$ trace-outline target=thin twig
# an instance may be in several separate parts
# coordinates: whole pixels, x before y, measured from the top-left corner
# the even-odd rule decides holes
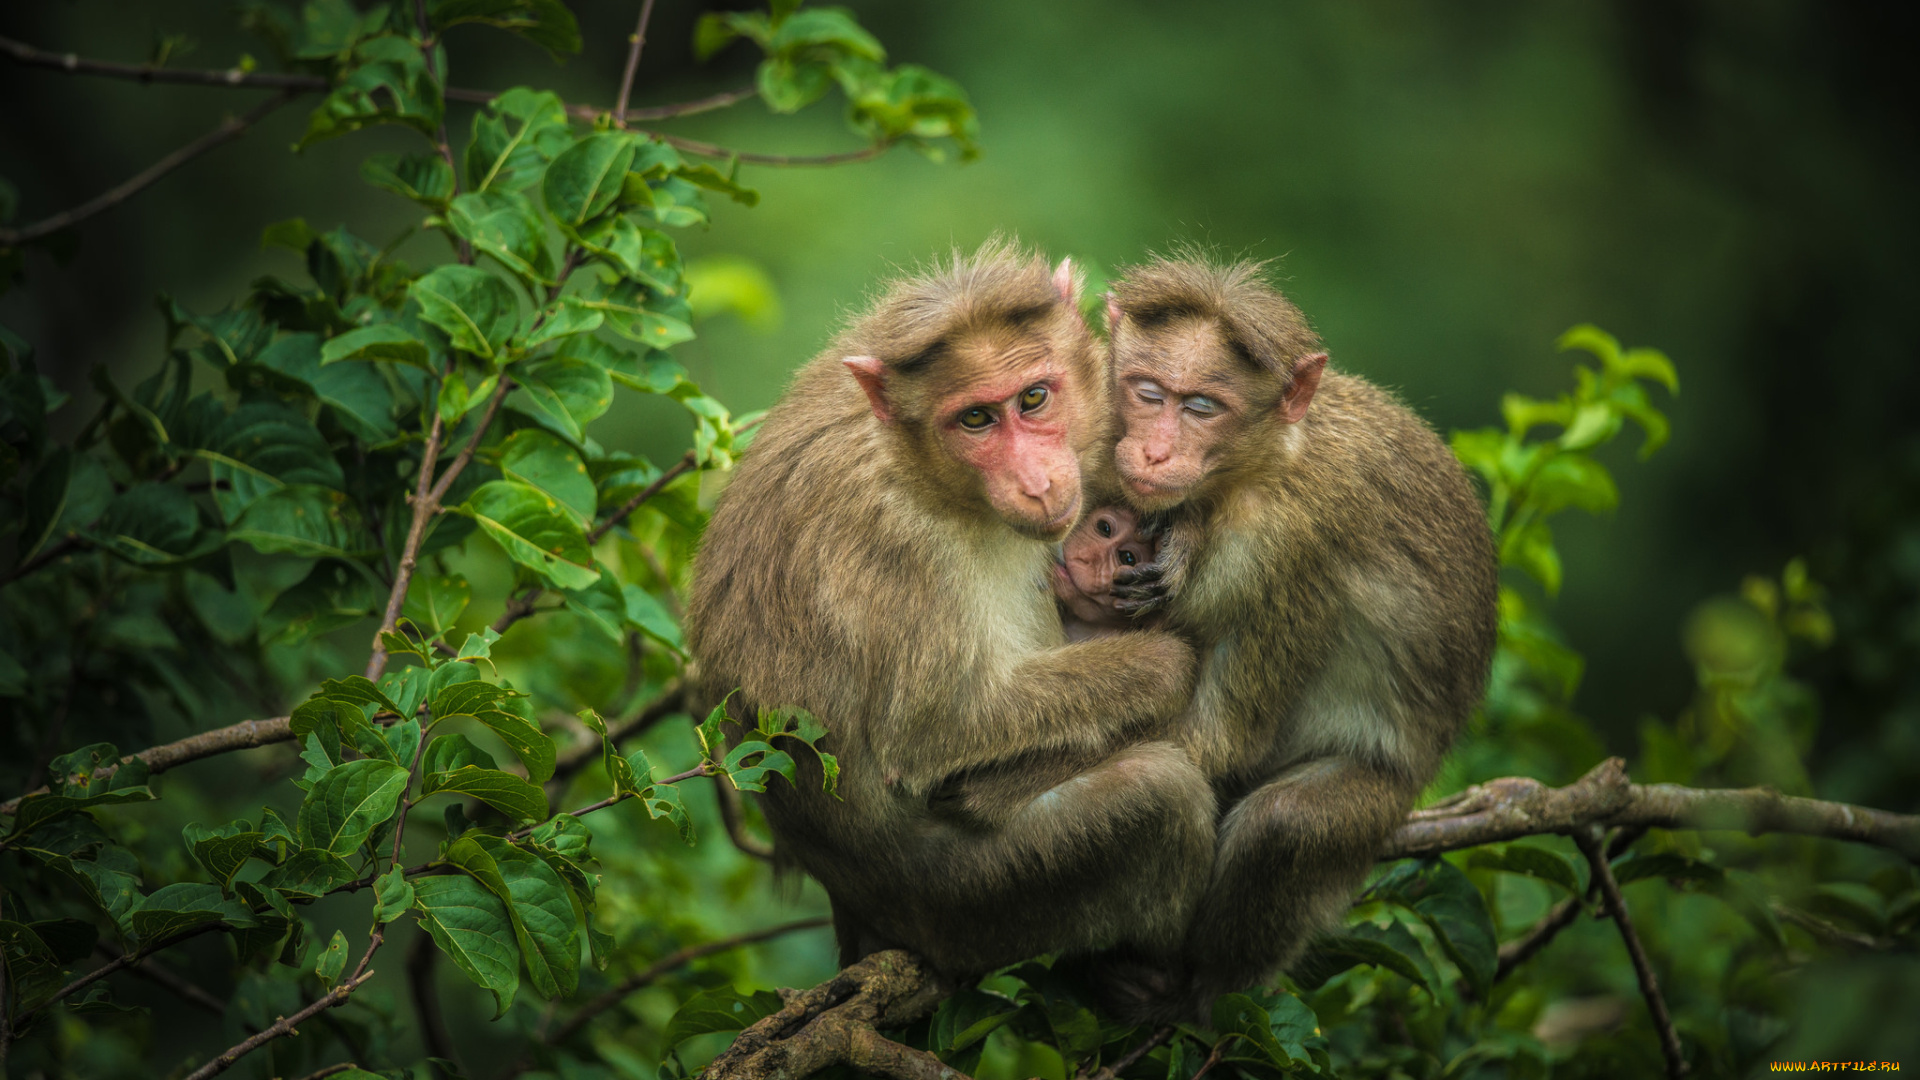
[[[1199,1080],[1219,1064],[1225,1049],[1232,1041],[1246,1037],[1237,1033],[1229,1033],[1221,1038],[1213,1047],[1201,1066],[1189,1080]]]
[[[632,497],[604,521],[594,527],[588,534],[589,543],[596,542],[671,482],[694,468],[697,462],[694,451],[689,450],[680,461],[663,472],[658,478]]]
[[[669,119],[698,114],[725,108],[755,96],[758,91],[751,85],[684,102],[655,106],[634,106],[625,110],[624,119],[629,122]],[[445,100],[484,105],[490,103],[500,95],[497,91],[450,87],[443,91]],[[565,108],[568,115],[574,119],[590,122],[607,111],[588,104],[569,104]]]
[[[635,31],[630,39],[630,48],[612,115],[617,126],[624,128],[630,94],[646,39],[646,32],[655,0],[643,0]]]
[[[299,92],[323,92],[331,86],[326,78],[308,75],[248,72],[237,68],[221,70],[167,68],[149,64],[134,65],[83,58],[71,53],[61,54],[35,48],[17,40],[0,36],[0,52],[23,66],[47,68],[71,73],[111,77],[149,83],[170,83],[225,87],[278,89]]]
[[[287,90],[266,100],[238,117],[229,117],[213,130],[170,154],[128,180],[80,205],[20,228],[0,228],[0,246],[18,245],[72,226],[113,208],[173,171],[205,153],[240,136],[253,124],[298,96],[298,91]],[[17,573],[25,573],[31,566],[23,566]]]
[[[131,973],[153,982],[190,1003],[217,1016],[225,1016],[226,1003],[200,986],[157,964],[146,963],[144,959],[131,962],[126,967]],[[111,959],[119,959],[125,955],[118,947],[103,939],[96,943],[96,949]]]
[[[349,1061],[324,1067],[306,1075],[300,1080],[321,1080],[358,1067],[355,1062]]]
[[[1088,1080],[1114,1080],[1118,1073],[1133,1065],[1156,1047],[1164,1043],[1174,1035],[1176,1028],[1170,1025],[1157,1029],[1151,1036],[1108,1067],[1102,1069],[1092,1075]]]
[[[595,1017],[613,1007],[630,994],[653,983],[665,975],[698,959],[802,931],[830,925],[831,919],[817,916],[681,949],[628,976],[613,988],[597,996],[585,1004],[556,1030],[540,1040],[548,1046],[563,1044]]]
[[[373,975],[373,971],[365,971],[336,987],[290,1017],[278,1018],[275,1024],[230,1048],[205,1065],[188,1076],[186,1080],[207,1080],[224,1072],[248,1053],[283,1035],[294,1032],[297,1025],[327,1009],[339,1006],[363,983]]]
[[[677,679],[668,684],[661,694],[628,719],[608,725],[608,739],[616,745],[649,729],[663,719],[685,709],[685,684]],[[601,758],[603,750],[599,740],[595,739],[568,750],[559,757],[553,775],[546,784],[549,799],[556,799],[564,792],[567,782],[580,771]]]
[[[1573,832],[1573,838],[1587,858],[1608,910],[1618,927],[1636,972],[1639,984],[1659,1036],[1669,1079],[1676,1080],[1687,1075],[1688,1065],[1649,959],[1634,926],[1604,849],[1602,829],[1595,824]]]
[[[441,473],[431,492],[430,502],[436,511],[451,486],[472,459],[476,450],[491,426],[505,397],[515,388],[516,383],[502,375],[472,434],[455,458]]]
[[[434,83],[444,85],[437,69],[434,39],[427,13],[425,0],[414,0],[415,23],[419,38],[419,48],[428,76]],[[461,194],[460,172],[451,149],[443,108],[436,132],[436,146],[441,156],[448,166],[454,195]],[[471,246],[465,237],[458,237],[456,246],[461,264],[470,264],[473,260]]]
[[[20,564],[7,573],[4,578],[0,578],[0,584],[6,584],[29,574],[77,549],[83,545],[78,534],[70,534],[48,546],[37,555]]]
[[[378,681],[389,659],[384,636],[395,631],[418,559],[418,551],[435,508],[432,504],[431,485],[445,427],[442,417],[436,408],[429,430],[416,478],[415,489],[410,501],[412,505],[411,517],[401,556],[381,623],[375,634],[365,676],[371,681]],[[450,360],[441,379],[455,377]]]
[[[23,1016],[32,1015],[106,977],[129,966],[182,942],[215,930],[225,931],[229,928],[223,923],[211,922],[183,931],[131,953],[123,953],[118,957],[74,980]]]
[[[1577,920],[1583,906],[1578,898],[1570,898],[1557,905],[1522,937],[1501,945],[1498,951],[1498,962],[1494,978],[1495,983],[1502,980],[1516,968],[1544,948],[1563,930]]]
[[[825,166],[870,160],[888,152],[893,146],[892,140],[882,140],[861,149],[820,155],[795,155],[762,153],[736,150],[716,144],[656,131],[643,131],[642,133],[665,142],[677,149],[700,156],[722,159],[736,159],[742,162],[786,167],[803,166]]]

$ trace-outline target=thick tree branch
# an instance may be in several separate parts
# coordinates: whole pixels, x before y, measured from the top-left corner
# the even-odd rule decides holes
[[[1839,803],[1783,795],[1771,789],[1697,789],[1668,784],[1632,785],[1620,758],[1610,758],[1570,785],[1555,789],[1529,778],[1511,777],[1488,781],[1439,804],[1413,812],[1388,843],[1382,859],[1417,857],[1533,835],[1573,832],[1584,826],[1742,831],[1750,834],[1791,833],[1854,841],[1889,848],[1913,860],[1920,860],[1920,817]]]
[[[950,991],[906,952],[891,950],[870,955],[821,985],[794,995],[780,1011],[744,1029],[731,1046],[706,1068],[707,1080],[790,1080],[808,1076],[833,1064],[845,1064],[897,1080],[967,1080],[933,1056],[880,1038],[877,1027],[902,1025],[929,1013]]]
[[[1688,1065],[1649,959],[1634,926],[1604,848],[1602,829],[1595,824],[1575,831],[1573,838],[1586,856],[1609,913],[1616,922],[1634,967],[1641,991],[1647,1002],[1654,1025],[1659,1035],[1668,1077],[1676,1080],[1688,1074]]]
[[[73,208],[19,228],[0,227],[0,247],[18,245],[65,229],[113,208],[173,171],[205,153],[240,136],[257,121],[289,102],[297,95],[297,91],[286,90],[236,117],[228,117],[214,130],[173,152],[128,180]],[[30,567],[24,566],[16,573],[25,573]],[[46,553],[49,558],[59,549],[55,549]]]
[[[336,987],[290,1017],[279,1018],[275,1024],[232,1047],[190,1075],[186,1080],[207,1080],[225,1071],[247,1054],[273,1040],[294,1031],[298,1024],[326,1010],[344,1003],[351,994],[372,975],[372,971],[364,971]]]

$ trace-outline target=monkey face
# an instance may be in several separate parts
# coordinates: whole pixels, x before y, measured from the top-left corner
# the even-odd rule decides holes
[[[1148,331],[1131,331],[1115,346],[1116,407],[1122,431],[1115,453],[1116,468],[1134,504],[1156,511],[1175,506],[1192,494],[1233,444],[1232,435],[1244,427],[1250,398],[1259,377],[1234,360],[1209,321],[1189,318]]]
[[[1098,508],[1067,536],[1054,569],[1054,594],[1075,618],[1093,624],[1126,624],[1127,618],[1115,609],[1111,591],[1114,575],[1121,570],[1150,563],[1155,557],[1155,544],[1141,536],[1138,517],[1125,507],[1113,506]]]
[[[935,433],[946,454],[977,472],[993,511],[1015,530],[1038,539],[1055,540],[1064,537],[1080,510],[1080,465],[1069,435],[1079,420],[1075,386],[1064,368],[1042,361],[999,365],[938,399],[931,410]]]

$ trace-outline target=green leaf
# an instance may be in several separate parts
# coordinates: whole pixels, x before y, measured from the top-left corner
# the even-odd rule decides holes
[[[112,483],[104,466],[91,457],[75,454],[66,447],[56,447],[33,477],[27,489],[24,522],[20,538],[16,565],[23,564],[56,542],[80,530],[100,516],[114,497]]]
[[[755,190],[738,184],[732,175],[721,172],[710,164],[686,165],[675,171],[675,175],[697,186],[729,195],[735,202],[751,207],[757,205],[760,194]]]
[[[1509,530],[1502,538],[1500,555],[1502,564],[1517,567],[1537,580],[1549,596],[1557,595],[1562,579],[1562,565],[1548,525],[1544,520],[1535,518],[1523,527]]]
[[[451,628],[470,602],[471,588],[465,577],[457,574],[417,574],[411,581],[403,609],[403,617],[432,636],[439,636]]]
[[[1442,859],[1434,858],[1416,862],[1408,861],[1398,864],[1373,886],[1371,892],[1407,906],[1427,923],[1447,954],[1483,998],[1488,991],[1497,963],[1497,939],[1482,896],[1462,871]]]
[[[535,321],[526,334],[522,345],[530,351],[552,341],[587,333],[597,329],[605,321],[602,312],[589,309],[577,303],[573,297],[567,296],[557,300],[536,314]]]
[[[1618,505],[1619,493],[1610,472],[1602,465],[1584,454],[1564,453],[1549,458],[1543,462],[1528,481],[1525,497],[1535,513],[1543,515],[1553,514],[1568,506],[1574,506],[1592,513],[1610,512]]]
[[[277,401],[246,401],[226,417],[214,442],[194,452],[209,463],[214,499],[224,521],[232,524],[259,496],[291,484],[303,484],[343,491],[346,478],[325,439],[304,414]]]
[[[388,383],[374,364],[350,362],[323,365],[320,338],[311,332],[284,335],[258,354],[256,365],[309,392],[329,408],[342,425],[362,441],[377,443],[398,437],[399,429],[393,418],[393,395]]]
[[[182,837],[194,859],[204,867],[223,891],[228,889],[234,876],[265,839],[264,834],[251,828],[247,822],[235,821],[214,830],[192,822],[183,828]]]
[[[563,104],[557,95],[516,87],[497,96],[485,110],[476,113],[463,161],[470,191],[518,192],[540,176],[551,159],[573,143]]]
[[[730,780],[738,790],[764,792],[767,775],[773,773],[785,777],[789,784],[793,783],[795,766],[791,757],[784,752],[776,750],[766,743],[758,741],[746,741],[733,749],[726,757],[723,766]]]
[[[1303,988],[1316,989],[1334,976],[1352,967],[1368,964],[1393,972],[1431,994],[1431,985],[1422,970],[1424,964],[1414,958],[1422,954],[1418,941],[1396,921],[1385,932],[1371,924],[1363,924],[1347,933],[1326,936],[1316,939],[1306,956],[1295,964],[1290,973]]]
[[[189,496],[177,485],[148,482],[135,485],[115,498],[92,527],[81,531],[89,540],[122,559],[137,566],[159,567],[176,564],[202,555],[199,513]]]
[[[374,917],[376,924],[386,924],[398,919],[403,913],[413,907],[415,902],[415,891],[411,883],[407,881],[403,867],[395,865],[386,873],[376,878],[374,883],[375,901]]]
[[[568,445],[549,433],[533,428],[524,428],[513,433],[501,446],[500,468],[507,478],[521,482],[548,495],[571,512],[583,529],[590,526],[597,504],[597,496],[593,481],[579,455]]]
[[[540,786],[507,772],[473,766],[467,766],[449,771],[426,775],[421,794],[448,793],[473,797],[493,807],[514,820],[524,822],[544,820],[549,812],[546,795]]]
[[[427,71],[420,50],[402,36],[386,35],[361,43],[356,52],[361,62],[349,71],[310,115],[307,129],[298,146],[301,150],[320,141],[382,123],[404,124],[432,138],[442,116],[443,104],[440,86]]]
[[[543,783],[552,776],[556,758],[552,740],[541,731],[531,718],[510,710],[524,708],[523,699],[515,697],[512,691],[477,680],[452,683],[436,693],[432,709],[436,721],[464,716],[476,720],[489,728],[513,750],[528,770],[529,779],[536,784]]]
[[[587,361],[557,357],[525,365],[516,373],[522,390],[575,441],[584,440],[584,426],[606,412],[612,401],[611,379],[604,369]]]
[[[1469,868],[1495,870],[1534,877],[1560,887],[1575,898],[1584,894],[1584,888],[1572,863],[1562,856],[1546,849],[1524,844],[1515,843],[1505,845],[1476,848],[1468,854]]]
[[[584,532],[573,516],[557,499],[527,484],[503,479],[483,484],[455,511],[472,517],[512,560],[534,571],[560,589],[580,589],[592,585],[600,577]]]
[[[352,881],[357,877],[352,867],[338,856],[319,848],[304,848],[294,854],[281,866],[263,876],[258,883],[261,887],[274,889],[291,897],[316,898]],[[384,762],[357,763],[370,764],[396,768]]]
[[[407,715],[399,704],[391,699],[377,686],[363,676],[351,675],[344,678],[323,680],[317,695],[356,706],[376,706],[380,710],[400,716]]]
[[[613,207],[620,194],[626,173],[635,153],[636,138],[624,132],[602,132],[585,136],[554,158],[545,174],[542,191],[547,211],[565,228],[576,229]]]
[[[374,540],[361,525],[348,496],[340,491],[301,483],[268,490],[253,500],[228,532],[228,540],[244,542],[262,553],[352,560],[374,548]]]
[[[470,979],[493,994],[497,1005],[495,1019],[505,1015],[519,985],[519,958],[514,927],[505,902],[478,881],[464,875],[423,876],[413,883],[419,920],[438,946]]]
[[[344,361],[360,361],[401,363],[431,371],[430,354],[427,346],[399,325],[392,323],[380,323],[347,332],[327,341],[321,349],[321,365]]]
[[[431,5],[429,18],[436,27],[444,28],[464,22],[476,22],[500,28],[523,38],[545,49],[558,61],[581,50],[582,40],[575,17],[562,0],[437,0]]]
[[[577,987],[580,940],[568,889],[554,869],[536,855],[499,838],[470,833],[454,841],[447,849],[447,858],[506,901],[523,961],[537,991],[550,999],[571,995]]]
[[[410,296],[421,305],[421,317],[446,332],[452,345],[488,360],[500,359],[519,319],[518,302],[509,284],[477,267],[449,264],[437,268],[410,285]]]
[[[383,598],[383,593],[358,563],[347,560],[328,559],[319,561],[308,575],[296,585],[280,594],[259,621],[261,643],[298,644],[318,635],[348,625],[370,613]]]
[[[1557,442],[1563,449],[1572,450],[1586,449],[1606,441],[1619,431],[1621,420],[1614,410],[1604,403],[1580,405]]]
[[[626,616],[630,624],[676,652],[684,655],[684,641],[681,629],[664,605],[638,585],[627,583],[621,587],[626,606]]]
[[[330,986],[343,973],[347,962],[349,950],[347,941],[343,931],[336,930],[327,948],[320,953],[315,962],[314,973],[323,986]]]
[[[682,1003],[667,1025],[664,1042],[668,1048],[676,1047],[686,1039],[713,1032],[741,1030],[781,1009],[783,1004],[778,994],[771,991],[758,991],[751,994],[742,994],[729,985],[700,991]]]
[[[491,646],[500,638],[500,633],[490,627],[483,627],[479,632],[470,632],[458,651],[456,658],[463,661],[474,659],[491,659]]]
[[[677,787],[670,785],[654,785],[647,788],[639,796],[651,819],[667,819],[675,826],[685,844],[692,846],[695,842],[692,822],[685,810],[681,794]],[[627,760],[628,769],[635,774],[650,772],[642,752],[636,750]]]
[[[469,242],[475,250],[493,258],[530,289],[555,283],[555,270],[551,254],[547,246],[545,226],[530,202],[521,195],[505,192],[477,192],[458,196],[451,205],[447,221],[456,234]]]
[[[682,319],[654,310],[648,306],[652,302],[645,286],[625,279],[599,285],[570,301],[579,306],[603,314],[607,326],[622,336],[654,349],[666,349],[695,337],[691,327]]]
[[[598,582],[591,588],[583,590],[568,590],[563,593],[567,608],[593,628],[600,631],[615,643],[624,642],[627,625],[626,606],[620,583],[610,569],[603,567]]]
[[[393,815],[409,783],[408,769],[378,759],[360,759],[335,766],[310,789],[299,810],[298,829],[303,844],[340,856],[352,855],[378,826]]]
[[[93,807],[151,801],[154,797],[147,785],[149,770],[145,762],[136,757],[120,764],[117,750],[111,743],[96,743],[53,759],[49,765],[50,791],[24,796],[17,805],[10,837],[18,838],[55,821]],[[100,768],[115,764],[119,766],[110,774],[98,775]]]
[[[249,926],[253,921],[251,913],[244,904],[226,898],[216,886],[197,883],[177,883],[159,888],[126,915],[127,927],[144,943],[152,943],[204,924],[218,922],[236,926]]]
[[[638,226],[625,216],[615,215],[579,231],[579,239],[582,245],[626,278],[668,296],[679,295],[683,285],[681,261],[672,238],[663,232]]]
[[[1676,370],[1671,360],[1661,351],[1648,348],[1635,348],[1628,351],[1620,357],[1616,370],[1619,374],[1631,377],[1651,379],[1665,386],[1670,394],[1677,395],[1679,390]]]
[[[454,193],[453,171],[439,153],[428,152],[409,154],[382,153],[369,156],[360,166],[360,175],[366,182],[437,210],[445,208]],[[295,250],[304,251],[307,244],[303,243]]]

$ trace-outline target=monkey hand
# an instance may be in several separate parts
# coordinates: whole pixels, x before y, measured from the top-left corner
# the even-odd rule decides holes
[[[1120,613],[1134,619],[1147,618],[1164,610],[1171,598],[1171,584],[1166,575],[1167,568],[1163,563],[1155,562],[1119,571],[1113,576],[1111,592],[1114,597],[1113,607]]]

